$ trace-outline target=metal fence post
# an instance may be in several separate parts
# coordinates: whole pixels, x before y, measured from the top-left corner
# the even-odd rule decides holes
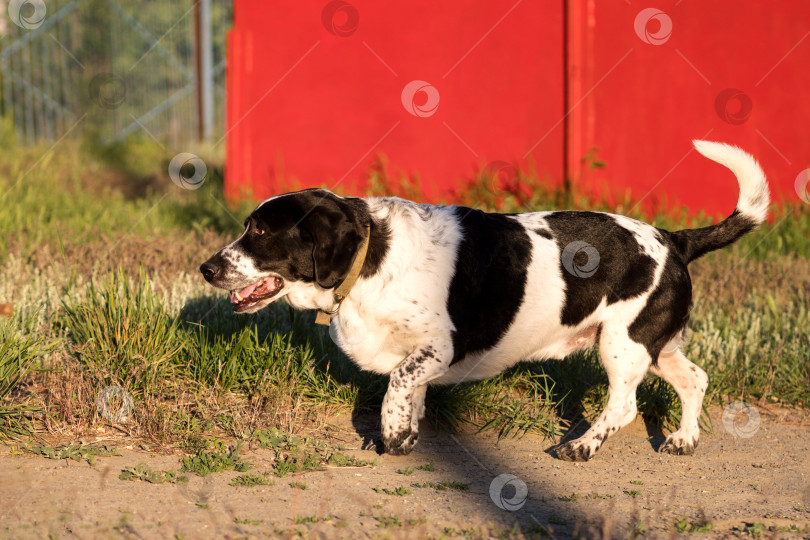
[[[199,137],[201,141],[208,140],[212,137],[214,118],[214,99],[211,26],[211,0],[198,0],[195,5],[196,46],[195,50],[196,62],[197,94],[199,121]]]

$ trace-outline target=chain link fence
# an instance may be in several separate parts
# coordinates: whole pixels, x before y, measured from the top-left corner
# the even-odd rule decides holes
[[[17,144],[32,145],[42,141],[56,141],[69,135],[89,135],[101,143],[117,143],[138,132],[166,145],[179,146],[201,138],[200,58],[204,57],[200,42],[198,21],[210,21],[210,38],[207,49],[210,58],[208,91],[212,93],[214,116],[209,131],[215,138],[224,133],[224,106],[225,40],[232,21],[232,0],[165,1],[127,0],[27,0],[0,0],[0,113],[5,129],[15,132]]]

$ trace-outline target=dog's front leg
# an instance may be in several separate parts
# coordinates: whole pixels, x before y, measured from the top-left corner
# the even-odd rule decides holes
[[[389,386],[382,404],[381,427],[383,444],[387,453],[394,455],[408,454],[416,444],[418,437],[418,421],[420,416],[424,414],[424,396],[427,383],[445,373],[452,358],[452,345],[434,343],[419,347],[391,372]]]

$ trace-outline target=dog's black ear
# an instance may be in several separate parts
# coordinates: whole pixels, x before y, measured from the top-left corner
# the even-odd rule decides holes
[[[325,289],[336,287],[347,276],[363,238],[363,234],[354,210],[347,202],[329,193],[329,196],[315,200],[311,209],[301,223],[301,227],[311,235],[314,243],[312,254],[315,282]]]

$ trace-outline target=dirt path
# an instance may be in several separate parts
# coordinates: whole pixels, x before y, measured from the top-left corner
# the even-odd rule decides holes
[[[275,485],[246,488],[227,485],[239,473],[231,472],[191,478],[187,485],[153,484],[118,480],[122,468],[144,462],[154,469],[179,469],[178,456],[158,456],[126,449],[121,457],[97,458],[94,468],[85,462],[55,461],[28,454],[11,456],[8,448],[0,448],[0,538],[118,538],[248,538],[290,536],[325,538],[414,538],[452,536],[486,537],[509,531],[531,537],[549,534],[554,538],[585,537],[632,537],[634,531],[651,538],[676,536],[676,521],[686,517],[681,526],[695,528],[707,522],[715,526],[711,532],[695,534],[701,538],[748,536],[810,538],[810,429],[806,414],[762,411],[759,428],[748,438],[737,438],[725,431],[719,409],[713,412],[714,434],[704,434],[696,457],[675,457],[654,452],[660,441],[651,437],[640,419],[614,436],[590,463],[563,463],[548,453],[553,443],[534,436],[497,442],[493,435],[470,433],[455,435],[425,431],[415,452],[408,457],[377,456],[373,450],[360,450],[363,438],[346,418],[335,419],[345,429],[340,436],[357,457],[378,460],[374,468],[332,468],[273,479]],[[273,462],[271,450],[242,450],[254,473],[267,471]],[[469,485],[467,490],[412,486],[452,481]],[[408,476],[397,471],[433,462],[433,471],[415,470]],[[374,488],[393,490],[403,486],[411,492],[401,496],[375,492]],[[290,486],[292,482],[305,483],[306,489]]]

